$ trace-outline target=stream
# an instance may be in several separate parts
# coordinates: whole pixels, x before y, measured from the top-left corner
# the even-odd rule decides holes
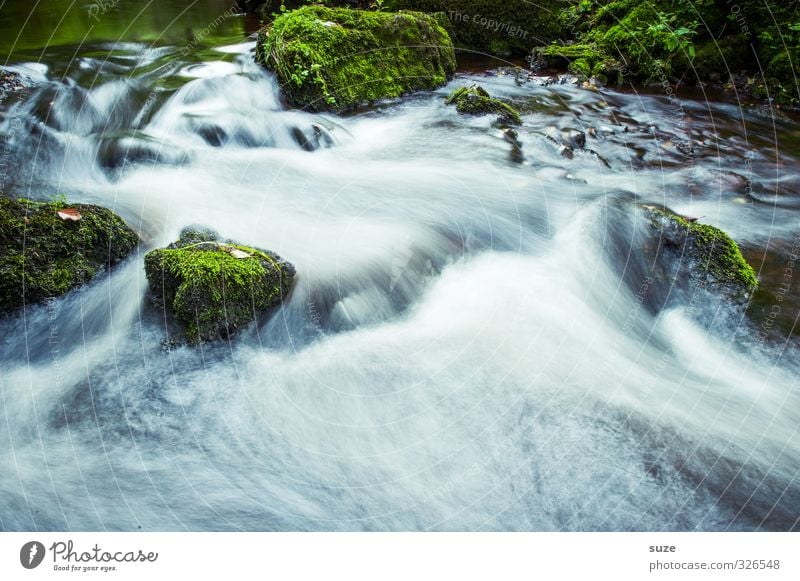
[[[287,109],[275,77],[253,62],[255,21],[232,12],[226,1],[137,3],[120,0],[94,16],[75,2],[45,2],[34,11],[20,3],[0,7],[3,65],[31,84],[26,98],[10,96],[0,106],[0,182],[5,193],[45,201],[57,195],[110,208],[140,234],[143,243],[127,260],[81,289],[0,320],[0,531],[160,530],[372,530],[405,531],[797,530],[800,526],[800,270],[800,123],[756,105],[696,92],[676,95],[657,87],[594,90],[503,69],[499,60],[461,70],[448,85],[342,116]],[[165,340],[171,329],[148,301],[143,256],[194,223],[212,227],[225,237],[272,250],[296,265],[297,286],[282,306],[229,341],[169,347]],[[641,240],[646,223],[641,204],[662,205],[723,229],[739,243],[762,283],[747,310],[708,290],[653,285]],[[462,116],[444,102],[451,90],[474,82],[520,107],[524,124],[511,135],[487,117]]]

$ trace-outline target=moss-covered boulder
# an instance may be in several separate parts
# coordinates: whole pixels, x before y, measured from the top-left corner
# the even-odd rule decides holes
[[[139,244],[138,236],[122,219],[106,208],[84,204],[68,204],[64,201],[46,203],[0,196],[0,314],[4,314],[23,306],[61,295],[89,281],[100,272],[114,265],[128,255]]]
[[[546,44],[557,38],[562,31],[558,13],[564,6],[563,0],[538,0],[534,2],[527,0],[385,0],[384,6],[393,9],[416,10],[431,13],[442,13],[449,21],[457,46],[472,50],[503,56],[527,54],[532,47]]]
[[[258,60],[276,73],[287,98],[295,106],[316,110],[346,110],[359,104],[398,96],[417,90],[430,90],[443,85],[454,74],[456,65],[453,44],[448,34],[433,17],[424,14],[372,12],[342,8],[331,9],[320,6],[308,6],[284,14],[259,33],[256,52]]]
[[[479,115],[496,114],[502,123],[517,125],[521,124],[520,113],[512,106],[498,99],[491,97],[488,92],[477,84],[471,86],[458,88],[447,98],[446,103],[450,105],[455,105],[458,112],[462,114],[473,115]]]
[[[290,291],[294,283],[295,268],[272,252],[228,241],[223,241],[212,231],[200,228],[188,228],[182,232],[179,240],[164,248],[151,251],[145,257],[145,270],[154,302],[161,308],[166,308],[184,326],[187,340],[191,344],[231,336],[238,329],[254,320],[262,313],[279,304]]]
[[[724,232],[718,228],[691,220],[662,208],[647,205],[644,209],[652,227],[657,233],[658,247],[657,252],[659,257],[665,253],[674,259],[690,280],[703,287],[716,286],[737,296],[748,297],[757,289],[758,283],[755,271],[745,260],[738,245]]]

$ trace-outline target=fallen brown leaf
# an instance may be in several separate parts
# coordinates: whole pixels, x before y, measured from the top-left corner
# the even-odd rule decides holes
[[[64,221],[77,221],[81,219],[81,214],[77,209],[71,208],[64,208],[64,209],[57,211],[57,215]]]

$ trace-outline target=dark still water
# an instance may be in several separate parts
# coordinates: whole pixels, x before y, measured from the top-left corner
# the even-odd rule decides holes
[[[287,110],[274,77],[253,63],[255,22],[230,12],[231,2],[120,2],[91,17],[92,4],[67,2],[5,3],[0,8],[0,52],[7,68],[23,75],[31,86],[27,98],[9,97],[0,108],[3,190],[12,195],[103,204],[123,216],[144,240],[140,250],[114,271],[78,291],[0,321],[0,530],[797,530],[800,513],[800,399],[798,341],[800,218],[800,125],[751,106],[631,91],[591,90],[469,69],[439,91],[412,96],[345,117]],[[274,316],[227,342],[164,350],[165,324],[145,301],[144,252],[174,240],[182,226],[204,223],[228,237],[273,250],[297,266],[299,286]],[[726,230],[742,247],[762,284],[748,310],[704,289],[652,284],[644,204],[661,204]],[[443,102],[451,89],[474,81],[521,107],[524,122],[515,138],[492,126],[490,118],[460,116]],[[586,138],[565,157],[564,144]]]

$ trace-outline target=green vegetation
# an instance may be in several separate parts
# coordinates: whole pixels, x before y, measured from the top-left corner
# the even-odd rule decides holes
[[[738,245],[724,232],[716,227],[689,221],[679,215],[660,209],[649,206],[645,208],[650,212],[652,226],[658,230],[666,246],[673,249],[683,257],[695,261],[698,267],[716,283],[729,286],[750,293],[759,286],[755,271],[745,260]]]
[[[526,0],[386,0],[383,5],[391,10],[407,9],[433,13],[439,12],[448,19],[453,31],[453,39],[457,46],[467,49],[502,56],[522,56],[528,54],[532,47],[546,44],[559,36],[561,29],[558,15],[564,3],[560,0],[540,0],[533,2]]]
[[[611,59],[606,55],[598,51],[594,46],[586,44],[577,44],[567,45],[553,44],[533,51],[538,59],[544,62],[549,66],[561,66],[566,67],[572,72],[587,77],[596,77],[605,78],[609,70],[613,68],[618,68],[618,63],[611,63]]]
[[[288,99],[293,105],[313,109],[347,110],[361,103],[399,96],[415,90],[430,90],[445,84],[454,73],[456,67],[454,49],[448,34],[433,17],[424,14],[371,12],[341,8],[331,9],[320,6],[308,6],[288,12],[276,19],[272,26],[260,32],[257,49],[257,59],[276,72]]]
[[[579,64],[572,67],[574,72],[597,76],[606,80],[621,81],[621,77],[614,79],[613,73],[625,73],[640,80],[659,81],[670,76],[673,60],[680,55],[684,55],[688,62],[695,57],[694,37],[699,24],[694,8],[682,8],[681,4],[693,4],[679,0],[669,0],[665,3],[655,4],[638,0],[614,0],[607,2],[593,2],[589,0],[583,0],[567,7],[561,14],[562,25],[579,40],[578,46],[591,55],[586,57],[577,56],[569,59]],[[554,54],[570,48],[553,45],[547,50]]]
[[[22,306],[60,295],[91,280],[97,273],[117,263],[130,253],[138,244],[138,236],[120,218],[107,209],[96,206],[83,204],[68,205],[63,197],[48,203],[20,199],[14,200],[0,195],[0,314],[8,313]],[[77,221],[61,219],[56,213],[66,208],[77,210],[81,217]]]
[[[240,3],[245,4],[245,8],[249,11],[255,11],[261,16],[264,21],[270,22],[283,13],[309,5],[314,4],[331,8],[336,7],[341,7],[359,9],[368,9],[373,8],[379,10],[383,8],[384,0],[240,0]]]
[[[144,3],[125,0],[90,0],[84,3],[71,0],[47,0],[43,2],[3,2],[0,14],[0,50],[4,63],[42,58],[48,62],[55,54],[71,54],[61,47],[89,46],[106,41],[170,44],[180,49],[190,47],[197,51],[199,46],[224,42],[233,42],[246,36],[243,18],[235,16],[230,3],[225,0],[208,0],[193,3],[190,9],[175,10],[176,2],[158,2]]]
[[[517,125],[521,124],[521,120],[519,112],[514,108],[501,100],[491,97],[488,92],[476,84],[471,85],[473,86],[457,88],[448,98],[445,103],[455,105],[459,113],[464,114],[474,115],[497,114],[501,122]]]
[[[575,72],[600,76],[611,82],[622,82],[623,77],[635,82],[688,82],[721,80],[733,84],[729,75],[744,74],[746,89],[758,97],[770,96],[782,104],[797,104],[800,99],[796,79],[800,74],[800,15],[790,3],[769,6],[761,0],[739,0],[735,3],[724,3],[707,0],[667,0],[658,4],[641,0],[575,0],[561,12],[562,44],[575,43],[586,51],[593,51],[592,57],[568,57]],[[555,53],[569,49],[553,45],[548,51]]]
[[[279,304],[292,288],[295,275],[293,266],[270,252],[230,242],[219,242],[214,232],[193,228],[183,231],[179,240],[165,248],[151,251],[145,257],[145,270],[155,302],[162,307],[167,307],[184,326],[188,343],[193,344],[233,335],[238,328],[252,321],[261,313]]]

